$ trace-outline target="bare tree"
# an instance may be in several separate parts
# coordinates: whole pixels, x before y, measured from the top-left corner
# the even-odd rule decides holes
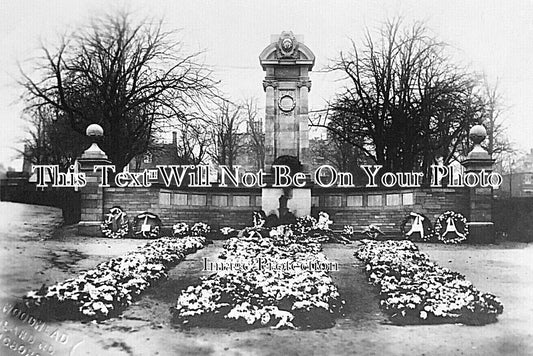
[[[310,145],[311,154],[316,165],[328,164],[343,172],[351,172],[356,184],[362,184],[365,180],[366,176],[360,165],[369,163],[369,160],[363,152],[356,146],[348,142],[344,141],[341,135],[336,134],[332,131],[328,131],[326,138],[318,138],[311,140]],[[312,121],[318,121],[316,119]]]
[[[265,137],[263,129],[263,121],[258,117],[257,100],[253,98],[249,98],[244,101],[243,107],[247,128],[247,139],[248,145],[255,157],[256,169],[260,169],[264,168],[265,158]]]
[[[72,131],[82,134],[90,123],[98,123],[103,126],[105,133],[102,146],[114,164],[121,168],[137,155],[146,152],[157,131],[178,121],[185,122],[202,117],[200,113],[204,102],[218,96],[216,90],[216,82],[211,79],[211,72],[200,60],[201,53],[186,54],[174,31],[164,31],[161,21],[148,21],[134,22],[128,13],[118,13],[93,20],[90,26],[79,29],[75,34],[64,36],[58,48],[52,49],[43,45],[42,50],[44,55],[38,62],[34,73],[21,69],[23,77],[21,83],[24,87],[28,108],[47,107],[59,111],[67,119]]]
[[[407,171],[415,169],[427,172],[431,164],[439,162],[448,163],[460,155],[460,146],[470,127],[480,120],[483,104],[479,94],[479,87],[474,75],[452,62],[445,54],[446,45],[432,37],[422,22],[417,22],[410,26],[404,26],[399,18],[385,23],[376,35],[367,30],[363,43],[358,46],[353,40],[351,51],[341,52],[339,58],[331,65],[330,70],[343,73],[348,85],[330,104],[326,115],[322,115],[322,121],[314,121],[313,125],[326,127],[344,142],[354,145],[371,160],[382,165],[389,171]]]
[[[212,137],[211,132],[207,125],[197,121],[183,124],[178,132],[177,143],[177,148],[178,164],[187,165],[193,165],[206,164],[209,156],[210,147],[212,146]]]
[[[503,97],[499,89],[499,83],[497,82],[492,85],[484,77],[484,88],[485,110],[485,114],[482,122],[487,130],[486,150],[497,160],[503,159],[505,153],[511,153],[515,150],[512,144],[509,140],[506,134],[506,124],[503,115],[506,109],[503,103]]]
[[[226,165],[232,169],[238,156],[241,152],[244,146],[243,127],[245,123],[242,111],[242,106],[233,104],[227,100],[223,100],[218,106],[214,113],[212,129],[213,141],[211,156],[218,165]]]
[[[19,152],[25,159],[34,164],[58,164],[62,170],[66,170],[87,147],[89,143],[85,136],[73,131],[70,126],[68,121],[62,113],[49,106],[36,106],[26,112],[27,118],[30,124],[29,133],[29,137],[23,140],[24,146],[24,150]]]

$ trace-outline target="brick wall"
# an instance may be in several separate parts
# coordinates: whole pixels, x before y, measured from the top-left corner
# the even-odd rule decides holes
[[[320,211],[327,212],[334,223],[333,228],[340,229],[345,225],[351,225],[361,229],[371,224],[379,226],[384,233],[395,234],[400,232],[400,224],[407,214],[414,212],[426,215],[433,223],[440,214],[448,210],[458,211],[468,218],[469,208],[469,198],[466,189],[435,188],[427,189],[380,190],[362,189],[331,189],[315,188],[312,192],[313,200],[312,215],[317,216]]]
[[[229,226],[240,228],[252,225],[252,212],[261,209],[261,189],[223,189],[219,188],[207,189],[195,189],[171,190],[160,187],[144,188],[121,188],[111,187],[104,190],[104,211],[116,205],[122,207],[131,218],[142,212],[149,211],[158,215],[161,219],[165,227],[169,227],[178,222],[185,222],[189,224],[193,224],[200,221],[208,223],[214,228]]]
[[[333,228],[340,229],[345,225],[351,225],[360,228],[373,224],[378,225],[385,233],[399,233],[399,226],[404,217],[411,212],[423,213],[433,221],[444,211],[451,210],[462,213],[468,217],[469,198],[466,190],[445,188],[427,189],[381,190],[365,189],[313,188],[312,193],[312,215],[317,216],[320,211],[326,211],[334,222]],[[165,227],[170,227],[177,222],[185,222],[191,224],[200,221],[208,222],[213,228],[228,226],[239,228],[251,225],[253,211],[261,209],[261,190],[257,188],[248,189],[240,188],[223,188],[173,190],[155,186],[150,188],[121,188],[111,187],[104,190],[104,212],[116,205],[121,206],[131,218],[144,211],[148,211],[159,215]]]

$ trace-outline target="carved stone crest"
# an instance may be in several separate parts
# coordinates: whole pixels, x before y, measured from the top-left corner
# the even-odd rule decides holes
[[[292,31],[283,31],[280,36],[276,46],[277,59],[284,58],[291,58],[298,59],[298,43]]]

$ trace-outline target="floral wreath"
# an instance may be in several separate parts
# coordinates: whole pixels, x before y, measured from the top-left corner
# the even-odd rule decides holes
[[[330,225],[334,223],[329,218],[329,214],[325,212],[321,211],[320,213],[319,211],[318,220],[316,224],[315,223],[315,228],[321,230],[330,230]]]
[[[352,238],[355,234],[355,230],[353,226],[351,225],[344,225],[343,230],[341,234],[342,235],[348,238]]]
[[[203,236],[205,237],[211,230],[210,226],[207,224],[203,222],[197,222],[191,227],[189,232],[191,236]]]
[[[317,220],[311,216],[307,215],[302,217],[297,218],[297,221],[295,225],[294,223],[293,229],[298,232],[304,234],[305,234],[314,229],[316,229]]]
[[[254,211],[253,214],[253,227],[256,228],[263,228],[266,221],[266,217],[264,212],[262,211]]]
[[[189,231],[189,226],[187,223],[181,222],[179,222],[174,225],[173,226],[173,236],[176,237],[184,237],[188,235]]]
[[[435,223],[435,234],[439,240],[446,244],[457,244],[462,242],[466,240],[468,236],[469,232],[467,220],[462,214],[451,211],[447,211],[438,217]],[[452,227],[452,230],[447,229]]]
[[[161,228],[161,222],[160,218],[156,215],[152,213],[148,212],[143,212],[135,217],[132,229],[135,237],[142,238],[158,238]]]
[[[366,227],[365,228],[362,233],[365,235],[366,235],[367,238],[375,240],[379,238],[378,237],[385,235],[377,225],[371,224]]]
[[[113,206],[105,216],[104,220],[101,224],[101,231],[104,236],[110,238],[117,239],[122,238],[128,234],[129,228],[129,221],[125,212],[118,206]]]
[[[430,221],[425,215],[420,213],[410,212],[403,220],[400,225],[400,230],[403,237],[408,240],[412,240],[429,241],[433,238],[434,234],[433,226]],[[422,234],[418,231],[406,231],[406,225],[409,223],[413,224],[418,218],[421,221],[423,228]],[[416,234],[414,239],[412,233]]]

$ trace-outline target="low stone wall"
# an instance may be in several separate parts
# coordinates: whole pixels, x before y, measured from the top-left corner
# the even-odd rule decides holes
[[[170,227],[177,222],[185,222],[191,224],[200,221],[208,222],[213,228],[228,226],[239,228],[251,225],[253,211],[261,209],[261,188],[205,188],[169,189],[163,186],[154,186],[150,188],[121,188],[113,187],[103,189],[103,214],[114,206],[120,206],[132,217],[146,210],[159,215],[165,227]],[[317,188],[312,188],[312,215],[317,216],[320,211],[326,211],[334,222],[333,228],[340,229],[345,225],[351,225],[360,228],[373,224],[378,225],[385,233],[399,233],[399,227],[403,218],[411,212],[423,213],[433,221],[443,212],[449,210],[460,212],[468,217],[468,192],[463,189],[436,188],[432,189],[411,189],[391,190],[360,188]],[[89,201],[83,201],[82,209],[94,209]]]
[[[467,189],[438,188],[389,190],[361,188],[354,189],[314,188],[312,192],[312,215],[316,216],[321,211],[327,212],[334,223],[333,228],[341,229],[345,225],[351,225],[359,228],[363,228],[371,224],[379,226],[385,233],[392,234],[400,233],[400,225],[405,216],[411,212],[421,213],[427,216],[433,223],[439,215],[448,210],[459,212],[469,218],[469,198]]]
[[[178,222],[185,222],[189,224],[193,224],[200,221],[209,223],[214,229],[226,226],[241,228],[252,224],[252,212],[261,209],[261,189],[235,188],[189,189],[174,190],[156,186],[149,188],[119,188],[113,187],[104,189],[104,201],[103,206],[104,212],[117,205],[123,208],[132,217],[144,211],[149,211],[158,215],[161,219],[165,227],[169,227]]]

